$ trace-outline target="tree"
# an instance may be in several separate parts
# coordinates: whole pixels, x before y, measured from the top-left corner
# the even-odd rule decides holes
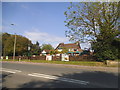
[[[119,22],[120,24],[118,17],[119,19],[120,14],[119,12],[120,6],[120,2],[92,2],[86,3],[82,2],[84,3],[76,3],[78,4],[71,3],[71,6],[67,8],[70,9],[64,13],[66,16],[66,21],[64,22],[68,23],[65,25],[70,29],[66,31],[66,36],[70,38],[70,40],[74,40],[83,42],[90,41],[91,41],[92,45],[93,50],[94,49],[96,57],[100,56],[101,59],[113,59],[117,58],[117,55],[114,54],[119,52],[117,46],[115,50],[115,47],[112,45],[111,44],[115,41],[116,35],[117,37],[120,33],[119,29],[118,31]],[[102,54],[102,55],[99,54],[103,53]]]
[[[50,55],[52,55],[56,53],[54,52],[56,51],[52,50],[50,51]]]
[[[98,34],[100,38],[101,36],[104,32],[106,33],[104,34],[112,34],[110,33],[117,35],[118,35],[118,27],[119,23],[118,25],[119,11],[118,13],[119,5],[120,3],[116,2],[102,2],[104,3],[98,2],[94,2],[96,3],[91,2],[87,3],[83,2],[81,3],[73,4],[72,2],[70,7],[68,7],[68,11],[67,11],[64,13],[66,17],[66,19],[65,23],[67,23],[66,26],[70,29],[66,31],[66,36],[70,38],[70,40],[82,41],[91,40],[96,40],[97,37],[98,39]],[[107,36],[106,38],[108,38]],[[100,34],[101,32],[101,35]]]
[[[68,48],[63,47],[61,52],[59,53],[68,53],[69,49],[68,51]]]
[[[51,44],[42,44],[42,50],[54,50],[54,49]]]
[[[54,54],[59,54],[59,51],[58,50],[54,50]]]
[[[16,41],[16,55],[24,55],[24,53],[28,53],[28,45],[30,44],[31,45],[32,44],[30,40],[28,38],[18,35],[15,37],[17,38]]]
[[[5,43],[6,41],[11,35],[7,33],[2,33],[2,56],[5,56],[6,55],[5,48],[4,48],[7,43]]]
[[[2,43],[3,51],[2,52],[3,56],[7,56],[6,55],[12,56],[13,54],[14,43],[15,35],[10,34],[6,33],[3,33],[2,36]],[[18,35],[16,35],[16,44],[15,55],[27,55],[28,51],[28,44],[33,44],[31,42],[28,38]]]
[[[38,55],[40,54],[41,50],[40,45],[39,47],[39,42],[37,41],[36,40],[36,44],[32,44],[31,49],[31,54]]]

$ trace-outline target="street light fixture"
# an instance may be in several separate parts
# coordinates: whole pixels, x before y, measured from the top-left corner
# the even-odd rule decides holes
[[[16,43],[16,32],[15,34],[14,45],[13,57],[13,60],[15,60],[15,55]],[[13,25],[15,24],[10,24]]]

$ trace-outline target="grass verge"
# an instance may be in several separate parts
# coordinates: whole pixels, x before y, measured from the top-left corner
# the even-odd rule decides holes
[[[21,61],[28,62],[41,63],[45,63],[58,64],[64,64],[77,65],[90,66],[107,66],[102,62],[97,62],[93,61],[95,62],[91,61],[53,61],[39,60],[19,60]],[[2,60],[3,61],[14,61],[12,60],[4,60],[6,59]],[[13,60],[16,61],[20,61],[18,60]]]

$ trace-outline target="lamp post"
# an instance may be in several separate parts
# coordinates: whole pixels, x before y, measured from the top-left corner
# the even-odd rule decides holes
[[[28,44],[28,58],[30,61],[30,44]]]
[[[14,45],[13,56],[13,60],[15,60],[15,55],[16,43],[16,32],[15,34]],[[13,25],[15,24],[10,24]]]

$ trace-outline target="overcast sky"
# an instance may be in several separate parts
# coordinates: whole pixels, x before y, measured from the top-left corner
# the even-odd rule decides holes
[[[67,7],[71,4],[68,2],[3,2],[2,5],[2,32],[6,32],[12,34],[16,33],[16,34],[24,36],[28,38],[34,43],[37,41],[41,44],[40,45],[44,44],[44,43],[53,45],[54,49],[59,43],[63,42],[64,43],[71,43],[68,38],[65,37],[65,30],[69,29],[66,27],[64,22],[66,18],[65,17],[64,13],[67,9]],[[81,44],[82,49],[86,48],[84,47],[89,47],[89,45],[87,44]],[[11,26],[12,22],[14,25],[15,26]]]

